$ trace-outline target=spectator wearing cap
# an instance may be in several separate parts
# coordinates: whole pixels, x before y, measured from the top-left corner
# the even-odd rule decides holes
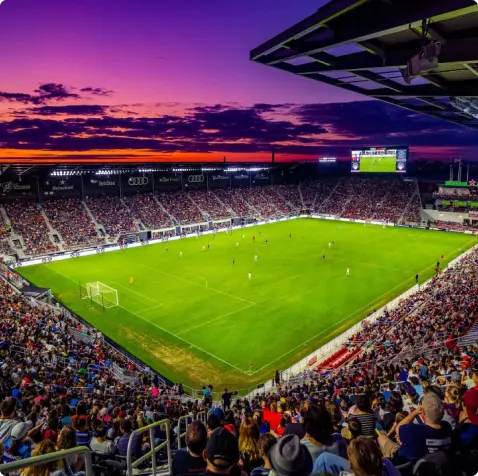
[[[20,419],[16,417],[17,399],[11,397],[4,400],[0,406],[0,411],[1,415],[0,422],[0,443],[5,443],[11,436],[11,432],[13,428],[16,424],[20,422]]]
[[[313,466],[313,460],[311,455],[307,448],[302,444],[296,435],[285,435],[272,447],[269,453],[269,459],[271,467],[278,476],[307,476],[311,474]]]
[[[397,425],[397,433],[401,444],[395,443],[387,437],[383,435],[379,436],[378,442],[384,456],[391,458],[398,462],[407,461],[414,462],[428,454],[440,451],[449,451],[452,441],[452,430],[449,423],[442,421],[444,412],[444,405],[437,395],[433,393],[426,394],[422,401],[422,407],[412,412]],[[422,412],[424,416],[424,424],[414,424],[413,422]]]
[[[7,441],[4,446],[3,464],[5,464],[16,460],[28,458],[31,456],[32,448],[32,442],[28,435],[33,426],[33,422],[18,422],[12,429],[10,438]]]
[[[206,468],[206,462],[203,457],[203,453],[206,448],[207,442],[207,432],[206,428],[202,422],[196,420],[189,425],[186,432],[186,443],[187,449],[176,451],[173,457],[172,466],[172,472],[173,476],[181,474],[193,474],[203,472]]]
[[[322,452],[327,452],[342,456],[346,456],[346,443],[343,437],[339,434],[334,434],[333,429],[333,424],[330,415],[327,410],[323,407],[311,405],[305,413],[304,418],[304,425],[305,437],[301,440],[301,444],[309,451],[314,462]]]
[[[202,473],[198,473],[202,476],[223,475],[229,475],[236,468],[240,456],[237,438],[224,428],[218,428],[210,434],[206,448],[203,452],[203,457],[206,461],[206,471]]]

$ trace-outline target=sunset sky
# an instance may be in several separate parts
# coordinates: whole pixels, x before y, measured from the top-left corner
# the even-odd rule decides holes
[[[250,62],[249,50],[315,11],[322,3],[308,0],[243,0],[239,2],[220,0],[5,0],[0,6],[0,159],[98,159],[107,158],[173,161],[220,161],[225,155],[229,161],[257,161],[270,159],[272,147],[276,152],[276,160],[311,159],[326,155],[348,157],[350,148],[357,145],[410,145],[414,157],[435,158],[458,157],[478,161],[478,132],[404,110],[348,92]]]

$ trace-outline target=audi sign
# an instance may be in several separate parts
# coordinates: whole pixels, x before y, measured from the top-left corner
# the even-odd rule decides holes
[[[204,175],[189,175],[188,178],[188,182],[191,183],[203,183],[204,181]]]
[[[149,181],[148,177],[129,177],[128,180],[128,184],[131,186],[144,186],[148,184],[150,182]]]

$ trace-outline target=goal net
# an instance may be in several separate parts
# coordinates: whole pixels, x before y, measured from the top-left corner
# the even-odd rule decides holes
[[[98,281],[96,282],[86,283],[85,288],[86,293],[82,296],[84,300],[85,299],[89,299],[101,305],[105,308],[109,308],[114,307],[119,305],[118,298],[118,294],[117,290]]]

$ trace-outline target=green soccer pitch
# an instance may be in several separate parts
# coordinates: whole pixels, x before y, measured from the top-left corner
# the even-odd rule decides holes
[[[385,173],[392,172],[396,172],[396,156],[382,156],[380,157],[361,157],[360,162],[360,172],[379,172]]]
[[[438,259],[444,254],[443,266],[478,241],[470,235],[309,219],[298,219],[234,231],[231,236],[222,233],[136,248],[19,268],[24,277],[39,286],[48,287],[63,303],[129,351],[173,381],[195,386],[211,383],[216,388],[243,389],[271,378],[276,369],[285,369],[361,320],[372,310],[380,307],[412,286],[418,273],[422,282],[432,275]],[[98,305],[79,297],[79,281],[84,283],[98,281],[118,290],[119,306],[104,310]],[[328,243],[332,241],[336,243],[329,249]],[[346,276],[346,268],[350,268],[350,276]]]

